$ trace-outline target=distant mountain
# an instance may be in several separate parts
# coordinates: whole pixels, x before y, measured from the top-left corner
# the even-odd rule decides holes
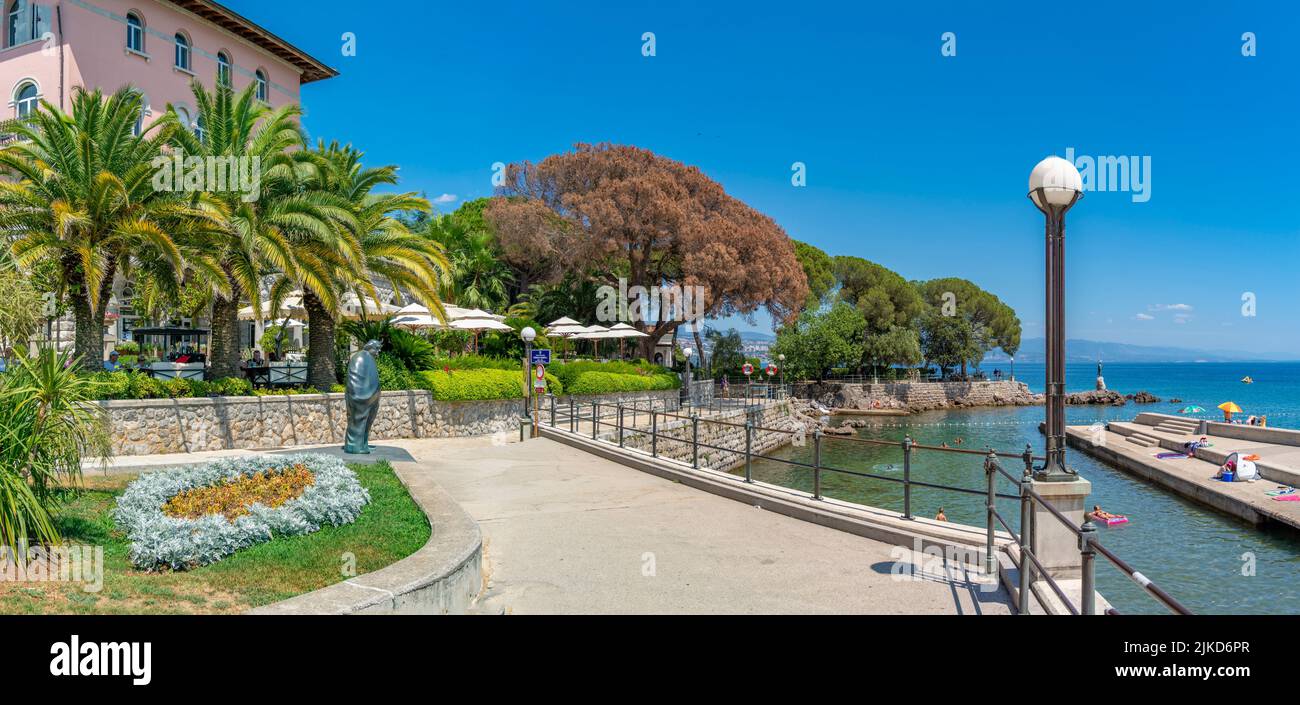
[[[757,331],[742,331],[740,334],[741,339],[747,341],[762,341],[771,342],[775,340],[775,335]]]
[[[1300,359],[1300,355],[1293,353],[1256,353],[1228,350],[1207,350],[1158,346],[1147,346],[1076,339],[1069,339],[1066,343],[1067,363],[1080,363],[1095,362],[1100,359],[1104,362],[1228,362],[1251,361],[1290,361]],[[1044,363],[1045,340],[1041,338],[1023,339],[1016,362],[1033,363]],[[998,349],[986,357],[986,362],[1005,362],[1009,358]]]

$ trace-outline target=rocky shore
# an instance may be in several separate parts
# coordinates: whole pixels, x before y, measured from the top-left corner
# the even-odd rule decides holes
[[[815,402],[828,409],[896,411],[910,413],[944,409],[1007,406],[1027,406],[1044,404],[1044,395],[1032,393],[1025,383],[1011,381],[981,381],[977,382],[895,382],[855,384],[832,382],[810,382],[793,385],[794,397]],[[1100,405],[1123,406],[1130,402],[1140,404],[1159,403],[1160,399],[1145,391],[1127,395],[1111,390],[1097,390],[1068,394],[1066,400],[1067,405]]]

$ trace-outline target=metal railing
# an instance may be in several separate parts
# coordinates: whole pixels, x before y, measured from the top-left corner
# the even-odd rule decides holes
[[[903,486],[903,519],[915,520],[912,509],[913,487],[984,497],[986,514],[983,565],[985,574],[997,574],[996,528],[999,524],[1019,550],[1018,613],[1030,614],[1030,595],[1047,611],[1047,601],[1033,591],[1034,575],[1040,576],[1070,614],[1095,615],[1095,558],[1099,554],[1173,614],[1192,614],[1190,610],[1102,544],[1096,537],[1097,527],[1087,519],[1079,526],[1033,489],[1034,462],[1046,459],[1032,454],[1028,445],[1021,454],[918,444],[907,436],[901,441],[867,439],[854,436],[827,436],[818,427],[812,433],[812,463],[776,457],[753,451],[755,433],[790,435],[793,441],[805,435],[804,431],[765,427],[753,421],[768,405],[766,398],[750,405],[749,400],[715,397],[710,405],[693,407],[679,399],[657,398],[634,399],[614,403],[561,401],[549,394],[538,422],[552,428],[627,449],[628,432],[649,437],[649,457],[666,459],[661,449],[664,441],[689,445],[689,466],[699,470],[701,449],[722,452],[743,461],[743,483],[753,484],[753,460],[765,460],[800,468],[811,474],[812,500],[823,501],[822,481],[824,472]],[[1081,591],[1079,605],[1072,601],[1033,549],[1031,530],[1035,503],[1078,538],[1081,564]],[[984,460],[985,486],[981,488],[948,485],[913,478],[913,453],[927,452],[982,456]],[[829,465],[823,461],[823,445],[828,441],[900,448],[902,478]],[[727,427],[745,434],[743,451],[700,441],[701,423]],[[1018,500],[1020,509],[1019,531],[1015,531],[997,507],[998,500]],[[701,416],[701,410],[718,414],[744,409],[744,423]],[[1002,458],[1018,458],[1025,467],[1019,478],[1002,468]],[[1016,488],[1015,494],[996,491],[999,474]],[[661,423],[680,422],[670,429]],[[602,437],[602,428],[611,431]]]

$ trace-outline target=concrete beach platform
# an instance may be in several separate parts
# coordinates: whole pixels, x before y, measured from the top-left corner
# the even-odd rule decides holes
[[[1228,424],[1210,423],[1206,434],[1198,434],[1196,421],[1162,414],[1143,413],[1133,422],[1111,422],[1104,431],[1082,426],[1067,427],[1067,441],[1070,445],[1110,465],[1153,482],[1179,495],[1255,524],[1281,526],[1300,531],[1300,502],[1275,501],[1264,493],[1282,485],[1295,486],[1300,474],[1300,447],[1281,443],[1215,435],[1216,430],[1235,434],[1235,429],[1215,429]],[[1263,477],[1255,482],[1223,482],[1213,477],[1232,452],[1259,454],[1261,460],[1256,463]],[[1205,435],[1214,446],[1196,450],[1197,458],[1157,459],[1157,453],[1183,452],[1183,443],[1198,439]],[[1266,429],[1284,434],[1268,434],[1273,441],[1290,439],[1286,436],[1297,432],[1280,429]]]

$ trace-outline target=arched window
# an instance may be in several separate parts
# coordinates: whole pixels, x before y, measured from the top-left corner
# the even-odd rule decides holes
[[[141,95],[141,107],[132,131],[133,136],[140,137],[144,131],[144,118],[151,113],[150,103],[147,96]]]
[[[228,54],[224,51],[218,53],[217,61],[218,65],[217,80],[220,85],[228,87],[231,85],[231,62]]]
[[[268,83],[266,74],[263,70],[259,69],[255,72],[256,94],[256,98],[264,102],[268,101]]]
[[[189,41],[185,35],[178,32],[175,36],[175,67],[182,69],[186,71],[191,71],[191,50]]]
[[[143,22],[139,15],[132,13],[128,13],[127,18],[127,40],[126,45],[127,49],[140,53],[144,53],[144,27]]]
[[[13,46],[40,39],[50,30],[51,11],[50,7],[32,4],[31,0],[14,0],[8,4],[7,19],[6,46]]]
[[[22,84],[15,93],[16,117],[21,120],[26,119],[36,112],[39,102],[39,92],[36,84],[29,81]]]

